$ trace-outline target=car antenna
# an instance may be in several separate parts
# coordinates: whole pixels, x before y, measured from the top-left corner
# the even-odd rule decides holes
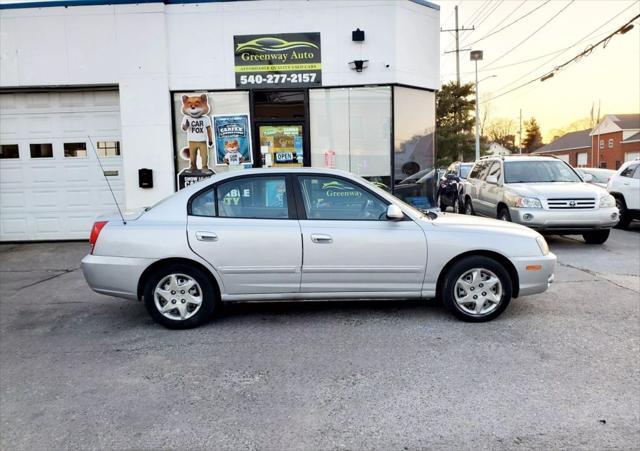
[[[123,223],[123,226],[127,224],[122,212],[115,195],[111,186],[109,180],[106,175],[100,159],[98,155],[97,151],[89,134],[88,138],[92,148],[100,167],[102,174],[106,181],[116,206],[119,214]]]

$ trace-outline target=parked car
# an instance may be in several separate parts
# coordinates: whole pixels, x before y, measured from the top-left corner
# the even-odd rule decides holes
[[[449,165],[443,176],[444,177],[452,174],[459,178],[457,201],[455,205],[451,205],[447,204],[446,206],[451,206],[456,213],[464,213],[464,188],[468,175],[474,164],[473,162],[454,162]],[[440,205],[441,210],[446,211],[442,208],[442,204],[439,200],[438,204]]]
[[[586,182],[594,184],[604,188],[606,188],[608,182],[610,178],[614,175],[616,171],[610,169],[598,168],[577,168],[576,171],[583,179]]]
[[[361,178],[342,171],[306,168],[302,169],[255,169],[219,174],[181,190],[153,207],[121,220],[117,217],[101,218],[94,224],[90,239],[90,253],[82,261],[82,269],[89,286],[97,292],[113,296],[143,300],[153,320],[169,328],[188,328],[200,325],[219,309],[221,302],[296,299],[396,299],[440,297],[451,312],[462,320],[480,322],[495,318],[506,308],[512,297],[544,292],[552,280],[556,259],[539,233],[522,226],[460,215],[425,214]]]
[[[614,198],[601,188],[584,182],[571,166],[558,158],[542,156],[505,156],[484,158],[476,162],[467,179],[468,183],[465,189],[465,207],[466,213],[498,218],[504,221],[511,221],[525,225],[546,234],[581,234],[588,244],[602,244],[608,239],[611,228],[617,224],[619,217]]]
[[[629,226],[630,222],[634,219],[640,220],[640,160],[626,161],[610,179],[607,185],[607,191],[615,197],[616,205],[620,212],[620,220],[617,227],[624,228]]]

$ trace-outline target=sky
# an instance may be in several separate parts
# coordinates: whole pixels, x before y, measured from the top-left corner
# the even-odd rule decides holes
[[[518,125],[520,108],[524,120],[533,116],[540,124],[545,142],[549,142],[556,131],[582,118],[589,117],[592,104],[596,115],[599,102],[601,114],[640,113],[640,18],[633,21],[634,28],[623,35],[615,35],[604,49],[600,46],[587,56],[571,64],[544,82],[539,81],[540,77],[602,39],[640,13],[640,1],[636,0],[452,0],[435,1],[440,7],[441,29],[455,28],[454,7],[459,6],[459,27],[471,28],[475,26],[475,31],[460,32],[460,49],[483,50],[483,61],[478,62],[478,72],[481,109],[487,109],[487,122],[500,118],[513,119]],[[455,53],[443,53],[455,49],[454,33],[441,32],[441,83],[456,79]],[[470,61],[470,51],[460,52],[461,82],[475,81],[474,62]],[[494,99],[493,98],[534,78],[539,80]],[[522,19],[501,31],[495,32],[526,15]]]

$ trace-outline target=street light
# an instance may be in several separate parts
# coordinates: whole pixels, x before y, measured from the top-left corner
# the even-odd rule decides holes
[[[480,148],[479,125],[479,100],[478,77],[478,61],[481,61],[483,58],[483,51],[479,50],[472,50],[470,53],[470,60],[475,62],[475,81],[476,103],[476,123],[475,146],[475,161],[479,160],[480,156]]]

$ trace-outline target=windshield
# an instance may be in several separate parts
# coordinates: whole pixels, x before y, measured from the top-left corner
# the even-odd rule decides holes
[[[534,183],[557,182],[582,182],[581,178],[565,163],[561,161],[550,161],[509,161],[504,163],[504,171],[505,183]]]
[[[470,164],[466,165],[461,165],[460,168],[460,176],[461,178],[466,179],[473,165],[474,164]]]

